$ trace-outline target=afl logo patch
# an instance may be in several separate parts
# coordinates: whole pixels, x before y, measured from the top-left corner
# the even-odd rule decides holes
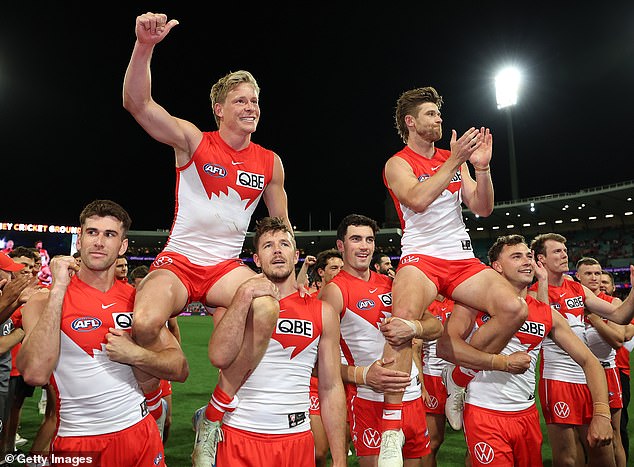
[[[93,317],[82,317],[74,320],[71,324],[71,328],[76,331],[81,332],[88,332],[93,331],[101,327],[102,323],[100,319]]]
[[[224,178],[227,174],[227,170],[223,167],[217,164],[214,164],[208,163],[203,166],[203,171],[209,175],[215,178]]]
[[[365,310],[374,308],[375,304],[374,300],[368,299],[362,299],[357,302],[357,308],[360,310]]]

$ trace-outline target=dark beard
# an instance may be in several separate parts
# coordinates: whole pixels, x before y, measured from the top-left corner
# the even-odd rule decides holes
[[[287,271],[276,271],[269,273],[271,274],[266,274],[267,278],[272,282],[275,283],[281,283],[285,281],[291,275],[292,271],[293,270],[289,270]]]

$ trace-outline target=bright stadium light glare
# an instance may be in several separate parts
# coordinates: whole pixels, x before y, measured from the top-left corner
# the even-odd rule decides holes
[[[513,67],[507,67],[498,72],[495,78],[495,88],[497,105],[498,109],[503,109],[506,114],[509,146],[509,158],[511,181],[511,193],[513,201],[519,199],[519,194],[518,173],[516,159],[512,115],[511,109],[517,102],[521,79],[520,73],[518,69]]]
[[[495,77],[496,98],[498,110],[513,105],[517,103],[519,89],[521,81],[521,75],[518,69],[513,67],[508,67],[501,70]]]

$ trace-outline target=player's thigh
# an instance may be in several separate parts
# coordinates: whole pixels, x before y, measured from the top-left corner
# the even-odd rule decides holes
[[[225,308],[229,306],[238,287],[244,282],[257,274],[252,269],[247,266],[239,266],[229,271],[214,283],[207,293],[206,298],[207,306],[225,307]]]
[[[507,313],[507,315],[513,315],[518,314],[524,307],[516,292],[507,280],[498,273],[492,269],[485,269],[468,278],[458,285],[452,293],[452,298],[456,301],[478,310],[487,310],[492,316],[496,313]]]

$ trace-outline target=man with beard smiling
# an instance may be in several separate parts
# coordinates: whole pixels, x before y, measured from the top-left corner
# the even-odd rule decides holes
[[[315,466],[314,445],[309,416],[309,385],[313,367],[318,363],[319,397],[322,409],[322,417],[331,452],[333,466],[344,467],[347,461],[347,450],[345,432],[345,396],[340,371],[339,318],[330,305],[307,294],[299,295],[294,269],[299,256],[292,233],[281,217],[265,217],[257,223],[254,239],[255,252],[252,258],[263,273],[243,283],[239,288],[250,287],[252,282],[261,281],[264,276],[280,291],[280,315],[262,360],[238,390],[237,395],[240,403],[235,410],[224,414],[221,440],[218,445],[217,465],[246,466],[275,465],[280,467]],[[230,307],[236,310],[248,307],[250,303],[241,299],[239,291]],[[223,351],[212,345],[209,355],[213,362],[214,353]]]

